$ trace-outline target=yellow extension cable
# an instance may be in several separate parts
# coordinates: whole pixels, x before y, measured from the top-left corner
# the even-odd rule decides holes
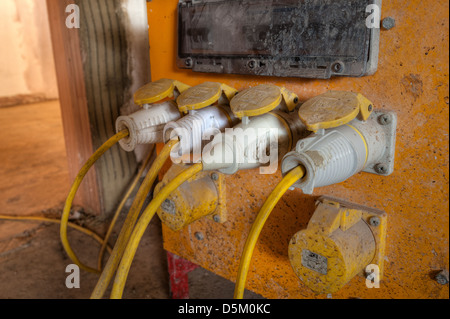
[[[200,162],[186,169],[176,176],[175,178],[162,188],[160,192],[156,195],[148,206],[147,206],[135,227],[128,243],[117,271],[111,294],[111,299],[120,299],[122,296],[125,284],[132,262],[141,239],[152,218],[156,212],[157,209],[170,194],[187,180],[202,170],[203,166]]]
[[[38,221],[49,222],[59,224],[62,222],[58,219],[49,218],[37,216],[16,216],[0,215],[0,219],[8,220],[23,221]],[[71,222],[68,222],[68,226],[77,230],[91,237],[101,244],[103,244],[104,240],[98,235],[94,232],[88,229],[82,227],[78,225]],[[107,245],[105,245],[105,248],[109,251],[107,252],[111,253],[111,248]]]
[[[60,236],[62,244],[66,252],[70,259],[82,269],[94,273],[100,273],[100,270],[87,266],[80,262],[78,258],[75,254],[70,245],[67,236],[67,229],[68,221],[73,200],[82,181],[85,176],[89,170],[100,157],[109,149],[113,146],[120,140],[128,136],[129,134],[128,130],[122,130],[106,141],[87,161],[81,169],[74,181],[70,190],[62,213],[60,227]]]
[[[176,140],[170,140],[164,147],[153,163],[146,177],[142,183],[138,191],[120,232],[118,238],[111,254],[91,295],[91,299],[98,299],[102,298],[109,285],[120,262],[140,212],[147,196],[160,170],[170,155],[171,149],[179,142]]]
[[[99,253],[98,260],[98,269],[102,269],[102,263],[104,255],[105,250],[111,234],[113,230],[119,216],[126,202],[135,188],[139,181],[146,168],[150,162],[156,148],[155,144],[152,149],[149,153],[147,157],[142,164],[135,177],[121,201],[118,206],[116,210],[112,220],[109,226]]]
[[[145,169],[149,163],[155,150],[154,146],[152,150],[148,156],[143,163],[137,174],[135,178],[128,189],[117,209],[104,239],[103,239],[98,235],[94,232],[88,229],[71,222],[68,222],[68,226],[81,232],[91,237],[101,244],[101,248],[99,253],[98,264],[98,269],[101,269],[101,260],[103,259],[104,253],[106,250],[110,255],[113,249],[108,245],[108,241],[118,217],[126,201],[136,186],[139,180]],[[38,221],[49,222],[57,224],[61,223],[61,219],[56,219],[44,217],[36,216],[20,216],[0,215],[0,219],[6,220],[23,221]]]
[[[237,277],[234,295],[234,299],[242,299],[244,294],[245,285],[250,264],[253,252],[262,229],[271,212],[285,192],[297,181],[303,177],[305,173],[305,170],[303,166],[298,166],[291,170],[280,182],[271,193],[269,197],[266,200],[255,220],[248,235],[241,258]]]

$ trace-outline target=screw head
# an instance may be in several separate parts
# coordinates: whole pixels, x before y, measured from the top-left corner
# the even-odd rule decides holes
[[[378,122],[382,125],[390,125],[388,124],[392,123],[392,117],[388,114],[383,114],[378,117]]]
[[[394,27],[395,27],[395,19],[391,17],[387,17],[382,20],[382,26],[385,30],[389,30]]]
[[[216,173],[212,173],[211,176],[211,178],[213,181],[217,181],[219,179],[219,175]]]
[[[375,226],[375,227],[379,226],[381,222],[379,218],[380,217],[374,216],[369,219],[369,223],[371,226]]]
[[[368,111],[371,112],[373,110],[373,106],[371,103],[368,107]]]
[[[256,67],[257,63],[255,60],[249,60],[247,64],[250,69],[252,69]]]
[[[204,239],[204,235],[200,232],[196,232],[194,235],[197,240],[202,240]]]
[[[166,199],[161,205],[161,209],[166,212],[173,215],[176,213],[176,207],[175,202],[169,199]]]
[[[388,170],[387,165],[384,163],[379,163],[377,164],[376,164],[374,168],[377,173],[380,174],[387,174]]]
[[[218,223],[222,220],[221,219],[219,215],[214,215],[213,218],[214,221]]]
[[[448,271],[444,270],[443,270],[436,274],[435,278],[438,283],[442,285],[445,285],[449,283],[449,275]]]
[[[343,63],[337,62],[332,65],[332,70],[336,73],[342,73],[344,69],[343,65],[341,64]]]
[[[192,67],[193,63],[193,62],[192,58],[187,58],[185,61],[185,65],[188,67]]]

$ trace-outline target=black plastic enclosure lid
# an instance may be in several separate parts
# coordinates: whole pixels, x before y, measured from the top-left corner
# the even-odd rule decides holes
[[[194,71],[220,73],[261,75],[287,77],[328,78],[334,75],[345,76],[360,76],[373,74],[377,67],[379,39],[379,17],[381,13],[381,0],[205,0],[180,0],[178,8],[178,52],[177,65],[181,68],[190,68]]]

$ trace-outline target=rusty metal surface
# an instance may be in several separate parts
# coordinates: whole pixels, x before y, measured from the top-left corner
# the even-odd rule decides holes
[[[288,259],[288,246],[290,238],[298,231],[305,228],[314,210],[315,196],[328,195],[385,211],[389,216],[387,236],[384,280],[379,288],[366,289],[364,278],[356,277],[340,291],[334,294],[332,298],[449,298],[449,287],[436,282],[435,276],[440,270],[449,268],[449,213],[448,186],[449,168],[448,145],[449,121],[448,63],[449,55],[448,17],[449,2],[441,0],[429,2],[401,0],[383,3],[382,17],[394,17],[396,26],[389,30],[381,30],[379,67],[375,75],[361,78],[337,78],[330,80],[307,80],[283,78],[204,74],[178,69],[176,65],[176,0],[148,2],[152,71],[152,79],[173,78],[193,86],[206,81],[219,81],[241,90],[258,84],[271,83],[285,87],[299,95],[301,101],[331,90],[346,90],[361,93],[374,103],[374,109],[393,110],[398,114],[397,140],[394,173],[387,177],[366,173],[361,173],[337,185],[316,189],[314,196],[305,196],[298,190],[287,192],[272,213],[259,239],[248,275],[247,288],[270,298],[326,298],[326,295],[316,295],[295,276]],[[280,173],[273,175],[259,175],[257,169],[226,177],[228,221],[222,225],[208,219],[199,220],[177,233],[163,227],[164,248],[234,282],[241,252],[252,222],[264,201],[280,179]],[[194,235],[199,230],[205,235],[202,241],[197,240]]]

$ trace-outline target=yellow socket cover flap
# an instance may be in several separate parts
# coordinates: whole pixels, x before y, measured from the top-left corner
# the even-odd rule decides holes
[[[329,92],[322,94],[307,101],[302,105],[299,111],[299,116],[301,120],[306,126],[308,130],[316,132],[320,129],[325,129],[337,127],[348,123],[361,114],[362,120],[367,120],[373,110],[373,106],[371,102],[361,94],[357,93],[341,91],[329,91]]]
[[[256,116],[264,114],[273,110],[284,100],[289,111],[292,111],[295,107],[298,101],[298,96],[284,88],[279,87],[271,84],[264,84],[251,88],[247,89],[241,92],[233,98],[230,105],[233,112],[238,118]]]
[[[169,79],[161,79],[156,81],[148,83],[136,91],[134,95],[134,101],[136,105],[141,105],[155,103],[169,97],[173,97],[173,91],[176,89],[181,93],[190,87],[190,86],[175,80]]]
[[[237,92],[237,90],[225,84],[220,83],[216,82],[206,82],[199,85],[190,88],[182,93],[177,99],[177,103],[180,111],[185,113],[190,110],[197,110],[211,105],[218,101],[223,93],[227,98],[229,102]]]

